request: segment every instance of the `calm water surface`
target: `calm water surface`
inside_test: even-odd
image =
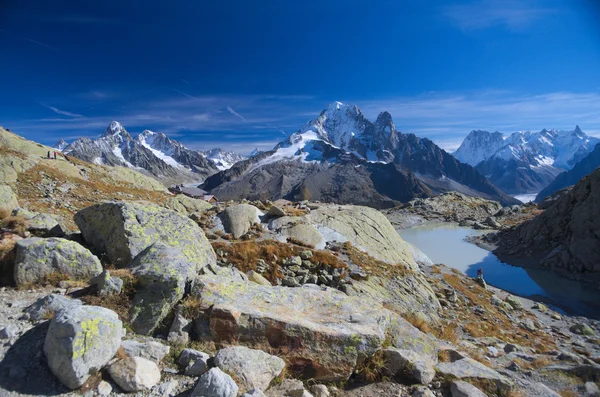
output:
[[[560,278],[550,272],[537,269],[526,269],[503,263],[490,252],[463,240],[468,236],[479,235],[485,232],[450,224],[438,224],[411,228],[397,231],[401,237],[416,246],[429,256],[434,263],[441,263],[461,271],[468,276],[475,277],[479,267],[483,268],[484,278],[487,283],[520,296],[531,297],[544,301],[558,307],[571,314],[591,316],[596,318],[600,317],[599,293],[584,289],[581,284],[574,281]]]

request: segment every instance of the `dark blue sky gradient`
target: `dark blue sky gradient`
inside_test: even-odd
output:
[[[318,114],[330,101],[339,100],[356,104],[372,119],[382,110],[390,110],[399,129],[430,137],[450,149],[474,127],[510,132],[521,129],[572,128],[579,123],[586,132],[600,135],[600,21],[596,2],[579,0],[488,0],[416,2],[395,0],[253,1],[60,1],[0,0],[0,83],[1,89],[0,124],[30,138],[51,144],[60,137],[97,136],[112,119],[120,120],[132,133],[147,129],[163,131],[196,148],[220,146],[248,153],[254,145],[264,150]]]

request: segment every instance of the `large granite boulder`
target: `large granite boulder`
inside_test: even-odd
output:
[[[156,242],[161,242],[172,247],[180,248],[189,261],[200,263],[216,263],[216,256],[203,232],[195,222],[183,215],[171,210],[148,203],[135,203],[115,202],[94,205],[86,208],[75,214],[75,222],[80,229],[84,238],[98,253],[106,254],[109,261],[122,267],[130,263],[137,255]]]
[[[43,348],[50,370],[63,384],[71,389],[80,388],[90,376],[100,370],[115,356],[125,332],[117,314],[106,308],[91,306],[80,306],[57,313],[50,323]]]
[[[19,206],[17,196],[9,185],[0,184],[0,209],[11,210]]]
[[[234,380],[227,374],[222,371],[218,368],[212,368],[199,378],[198,382],[190,397],[236,397],[239,389]]]
[[[241,346],[235,346],[220,350],[216,355],[214,359],[215,366],[227,373],[236,374],[238,381],[238,386],[245,390],[257,389],[266,390],[274,378],[280,374],[285,366],[285,362],[281,358],[271,355],[260,350],[256,350]]]
[[[201,338],[223,343],[238,344],[259,348],[267,345],[282,352],[290,370],[319,381],[342,381],[348,379],[358,364],[366,358],[371,356],[380,348],[387,336],[391,335],[397,347],[411,349],[413,345],[424,351],[429,351],[429,338],[418,330],[373,300],[363,297],[353,297],[333,289],[306,285],[300,288],[271,287],[218,276],[203,275],[196,279],[192,294],[200,300],[203,312],[195,322],[196,330]]]
[[[248,204],[238,204],[227,207],[220,216],[225,230],[227,233],[231,233],[235,239],[238,239],[249,231],[252,225],[261,223],[259,217],[261,213],[258,208]]]
[[[63,295],[51,294],[38,299],[24,310],[24,311],[32,321],[39,321],[53,317],[64,311],[69,311],[77,308],[83,305],[82,301],[75,299],[71,299]]]
[[[153,361],[140,357],[129,357],[119,360],[112,364],[108,369],[110,376],[120,388],[127,392],[134,392],[144,390],[148,390],[160,382],[161,376],[159,368]]]
[[[40,282],[53,273],[59,273],[68,277],[73,280],[81,280],[88,281],[102,272],[101,262],[86,248],[75,242],[59,238],[41,238],[35,237],[21,240],[16,243],[16,256],[14,272],[15,281],[17,285]]]
[[[153,244],[136,256],[130,267],[137,280],[137,288],[130,312],[131,316],[131,325],[136,332],[142,334],[149,334],[159,326],[161,322],[184,296],[187,283],[192,281],[203,267],[210,264],[206,256],[190,255],[189,251],[179,246],[173,246],[161,241]]]
[[[165,207],[186,215],[206,211],[214,207],[208,202],[204,200],[192,198],[187,196],[183,194],[179,194],[174,197],[168,199],[165,203]]]
[[[387,218],[380,212],[372,208],[357,206],[344,206],[330,205],[321,207],[307,215],[310,221],[321,233],[327,241],[349,242],[354,246],[377,259],[394,265],[401,264],[411,269],[419,270],[408,246],[398,234]]]

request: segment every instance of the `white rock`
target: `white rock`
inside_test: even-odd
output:
[[[318,384],[311,386],[310,390],[315,397],[329,397],[330,395],[329,391],[327,387],[327,386],[321,384]]]
[[[252,390],[251,390],[242,395],[242,397],[266,397],[262,390],[258,389],[254,389]]]
[[[103,381],[102,381],[98,384],[97,388],[97,392],[99,396],[104,397],[109,396],[113,389],[109,382]]]
[[[112,378],[119,387],[128,392],[132,392],[150,389],[160,382],[161,375],[159,369],[155,363],[147,359],[140,357],[127,357],[116,362],[109,367],[108,371]]]
[[[19,328],[18,326],[14,324],[10,324],[2,329],[1,331],[0,329],[0,339],[11,339],[17,336],[19,332]]]
[[[189,397],[236,397],[238,393],[238,386],[232,378],[218,368],[213,368],[200,377],[197,384]]]
[[[162,383],[156,387],[153,391],[152,396],[155,397],[169,397],[175,394],[179,381],[175,380],[173,380],[166,382]]]
[[[451,386],[451,391],[452,397],[486,397],[486,394],[474,386],[466,382],[462,381],[454,381]]]
[[[126,354],[132,357],[141,357],[150,360],[157,364],[159,364],[162,360],[170,351],[170,347],[155,341],[147,341],[141,342],[134,340],[124,340],[121,344]]]
[[[281,358],[271,355],[260,350],[250,349],[243,346],[236,346],[220,350],[216,355],[214,361],[216,366],[229,373],[234,373],[242,383],[239,386],[246,390],[255,389],[266,390],[269,386],[271,381],[280,374],[285,366],[285,362]]]

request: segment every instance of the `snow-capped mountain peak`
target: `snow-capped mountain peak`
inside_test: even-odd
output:
[[[245,159],[245,157],[235,152],[227,152],[219,148],[215,148],[201,153],[202,155],[214,162],[216,166],[219,170],[223,170],[231,168],[234,164],[240,161]]]
[[[131,136],[121,124],[117,121],[112,121],[99,138],[110,138],[112,137],[117,139],[117,141],[132,140]]]
[[[339,102],[333,102],[320,114],[318,118],[306,124],[301,130],[301,132],[314,131],[325,140],[338,147],[349,147],[351,142],[355,136],[363,135],[366,124],[366,120],[357,106],[350,105]]]
[[[481,130],[472,130],[458,149],[452,154],[460,161],[475,166],[482,161],[488,158],[505,145],[505,137],[499,132],[492,132]]]
[[[54,148],[61,152],[69,145],[67,142],[62,139],[60,139],[54,146]]]

